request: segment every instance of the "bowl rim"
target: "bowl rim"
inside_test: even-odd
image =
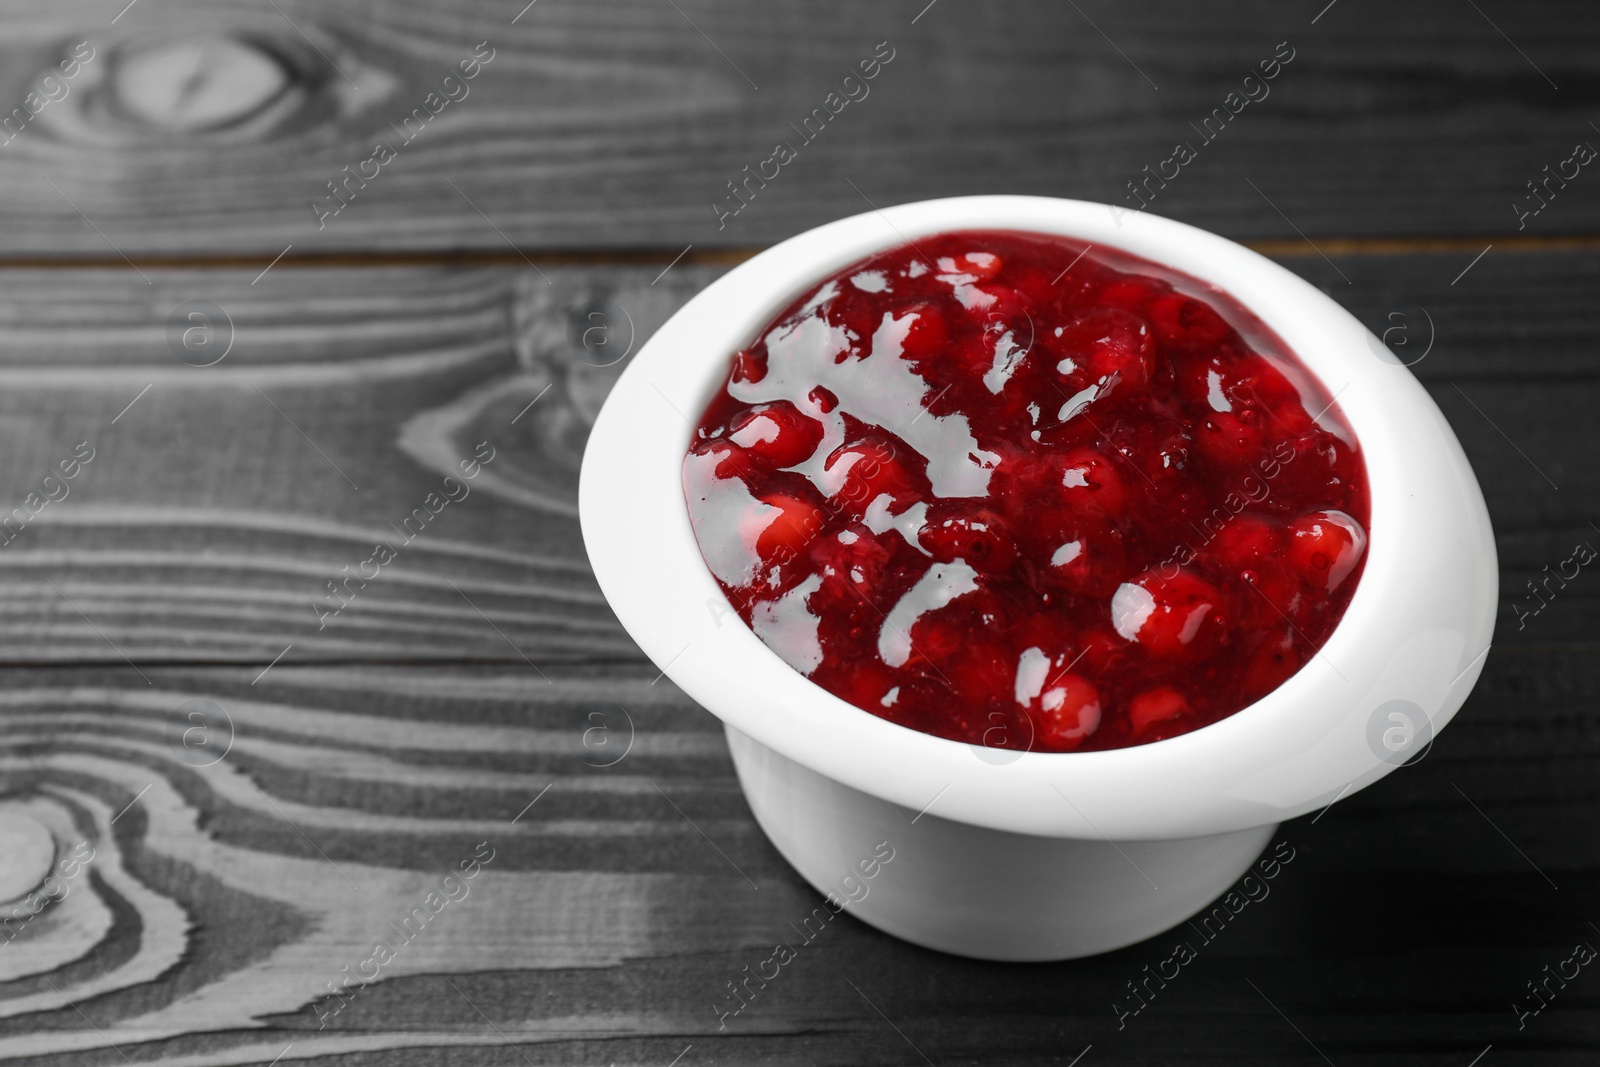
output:
[[[1221,833],[1284,820],[1344,797],[1395,769],[1369,741],[1375,715],[1401,700],[1428,719],[1412,725],[1436,734],[1457,711],[1481,671],[1494,625],[1498,578],[1493,535],[1480,489],[1455,436],[1425,390],[1364,326],[1327,295],[1281,266],[1232,241],[1171,219],[1085,201],[1022,196],[978,196],[925,201],[872,210],[803,232],[745,261],[692,298],[638,350],[611,390],[592,429],[580,471],[579,520],[596,579],[623,626],[668,678],[727,724],[813,770],[903,808],[1000,830],[1074,838],[1159,839]],[[736,617],[703,561],[689,521],[680,472],[695,416],[719,387],[733,353],[802,292],[854,261],[934,233],[969,229],[1009,229],[1065,235],[1154,261],[1224,290],[1274,331],[1337,400],[1364,451],[1371,499],[1368,558],[1347,612],[1317,655],[1279,688],[1223,720],[1174,738],[1127,748],[1068,754],[983,749],[899,726],[852,706],[794,671]]]

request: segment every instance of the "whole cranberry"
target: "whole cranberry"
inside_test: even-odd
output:
[[[786,400],[756,406],[742,413],[731,422],[728,439],[769,468],[786,468],[799,464],[812,455],[823,436],[824,428],[820,422],[803,414]]]
[[[735,354],[731,376],[731,381],[739,383],[757,383],[764,379],[767,372],[767,354],[764,349],[745,349]]]
[[[1258,355],[1239,355],[1233,362],[1231,370],[1232,383],[1230,392],[1237,404],[1257,411],[1275,437],[1294,436],[1312,427],[1313,423],[1298,390],[1283,373],[1267,359]],[[1327,403],[1328,397],[1316,403],[1319,408]]]
[[[1270,631],[1251,655],[1240,679],[1239,688],[1241,695],[1251,703],[1277,688],[1300,669],[1304,661],[1296,645],[1295,633],[1284,627],[1280,627],[1274,631]]]
[[[1033,307],[1037,308],[1052,304],[1057,304],[1061,293],[1061,288],[1056,285],[1054,280],[1060,276],[1058,271],[1043,270],[1037,267],[1027,266],[1008,272],[1008,278],[1013,286],[1027,297]]]
[[[1328,510],[1311,513],[1297,520],[1289,526],[1289,559],[1304,581],[1320,592],[1330,592],[1341,584],[1355,568],[1364,553],[1367,540],[1365,532],[1358,522],[1343,511]]]
[[[758,498],[761,507],[753,510],[741,523],[754,545],[757,555],[763,564],[786,562],[802,551],[821,534],[826,524],[826,516],[819,507],[794,495],[779,493],[769,493]]]
[[[824,481],[831,490],[830,501],[843,512],[855,517],[862,515],[873,501],[883,494],[897,496],[913,490],[913,482],[900,457],[907,447],[879,434],[870,434],[844,444],[830,454],[824,464]]]
[[[855,619],[863,608],[877,618],[876,604],[883,597],[893,555],[886,541],[858,523],[834,534],[816,539],[811,545],[808,555],[811,572],[822,576],[821,586],[812,594],[810,604],[820,614],[833,613]]]
[[[985,325],[997,320],[1007,323],[1024,321],[1031,303],[1025,295],[1010,286],[990,282],[975,284],[960,284],[955,287],[955,295],[977,323]]]
[[[895,313],[895,319],[902,321],[909,319],[906,334],[901,344],[901,351],[904,358],[915,362],[934,358],[945,350],[949,335],[944,315],[934,303],[923,300]]]
[[[1003,520],[993,511],[986,508],[961,505],[930,506],[927,520],[918,533],[918,540],[934,559],[946,563],[960,559],[982,574],[1002,574],[1010,570],[1016,557],[1013,539]]]
[[[1239,594],[1240,621],[1253,620],[1257,626],[1275,627],[1299,613],[1300,582],[1286,568],[1283,556],[1284,534],[1276,522],[1258,515],[1244,513],[1224,525],[1201,551],[1200,558],[1210,573],[1249,588]]]
[[[955,681],[948,672],[947,664],[965,648],[983,635],[1004,632],[1009,621],[1008,609],[993,592],[983,587],[980,580],[980,587],[958,595],[945,606],[922,613],[907,633],[911,643],[910,664],[921,666],[929,677],[951,689]]]
[[[1215,467],[1230,471],[1243,471],[1254,467],[1267,455],[1266,440],[1261,427],[1253,412],[1208,412],[1195,428],[1193,434],[1197,451],[1204,460]]]
[[[1118,383],[1137,387],[1146,384],[1151,376],[1155,352],[1155,339],[1147,323],[1132,313],[1113,308],[1103,308],[1086,313],[1070,323],[1044,332],[1044,342],[1058,362],[1057,370],[1073,388],[1081,388],[1091,382],[1108,382],[1114,375]]]
[[[1128,716],[1135,733],[1141,733],[1151,729],[1159,729],[1177,717],[1189,713],[1190,707],[1187,698],[1178,689],[1168,686],[1160,686],[1141,692],[1130,701],[1128,708]]]
[[[959,650],[966,639],[964,623],[958,613],[946,610],[925,614],[914,623],[908,635],[911,655],[907,663],[926,667],[929,674],[953,687],[955,683],[944,674],[944,666]]]
[[[1058,462],[1059,480],[1056,492],[1059,498],[1076,510],[1114,520],[1125,515],[1128,494],[1125,482],[1113,459],[1101,452],[1088,448],[1078,448],[1065,453]]]
[[[1234,332],[1224,319],[1208,304],[1176,292],[1170,292],[1156,298],[1151,302],[1148,314],[1158,336],[1162,342],[1180,350],[1191,351],[1216,345],[1228,338]]]
[[[1205,658],[1218,650],[1227,631],[1223,597],[1216,588],[1190,571],[1179,569],[1170,577],[1153,570],[1119,587],[1111,602],[1112,625],[1124,639],[1135,642],[1151,654],[1160,658],[1189,661]]]
[[[1110,596],[1127,572],[1127,557],[1123,536],[1108,524],[1080,519],[1069,524],[1070,532],[1063,535],[1057,544],[1050,546],[1050,553],[1039,568],[1040,578],[1048,584],[1080,595]]]
[[[1265,561],[1275,561],[1282,547],[1284,536],[1278,524],[1262,516],[1247,513],[1236,516],[1217,529],[1203,554],[1215,561],[1220,569],[1236,574],[1241,571],[1257,567]]]
[[[1068,751],[1078,748],[1099,727],[1102,717],[1101,699],[1097,688],[1082,675],[1068,672],[1049,682],[1039,698],[1039,711],[1035,717],[1039,747],[1053,751]]]
[[[1119,670],[1129,662],[1131,646],[1109,625],[1096,625],[1080,635],[1078,651],[1081,655],[1076,664],[1084,673],[1097,676]]]
[[[1061,476],[1056,463],[1049,457],[1021,451],[1005,450],[1001,464],[991,477],[989,488],[991,499],[1010,513],[1014,511],[1017,515],[1029,514],[1044,498],[1055,498],[1054,488]]]

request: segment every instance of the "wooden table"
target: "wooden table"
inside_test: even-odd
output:
[[[742,5],[725,0],[374,0],[364,3],[33,0],[6,8],[0,102],[12,111],[0,149],[0,515],[0,578],[10,608],[0,649],[0,895],[27,891],[56,859],[53,904],[11,909],[0,940],[0,1060],[61,1064],[1070,1064],[1593,1064],[1600,1053],[1600,978],[1587,966],[1538,1006],[1527,990],[1600,936],[1598,578],[1586,571],[1537,601],[1528,586],[1596,543],[1600,175],[1571,160],[1576,143],[1600,146],[1592,5],[1346,0],[1192,7],[1131,1]],[[1501,627],[1476,694],[1423,761],[1281,832],[1297,859],[1137,1015],[1126,986],[1171,952],[1172,935],[1089,961],[1006,967],[944,957],[843,920],[723,1030],[710,1004],[817,900],[763,838],[740,797],[718,724],[663,680],[620,630],[589,575],[575,517],[575,477],[589,423],[629,351],[727,265],[798,230],[873,206],[952,193],[1027,192],[1119,203],[1184,140],[1200,147],[1147,208],[1248,241],[1322,287],[1396,345],[1456,428],[1490,501],[1503,571]],[[747,204],[728,192],[836,92],[854,95]],[[383,542],[395,551],[376,577],[347,581]],[[469,484],[445,480],[474,450],[487,459]],[[843,79],[886,50],[870,83]],[[1278,55],[1271,82],[1244,79]]]

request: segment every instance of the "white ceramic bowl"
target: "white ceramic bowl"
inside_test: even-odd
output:
[[[849,900],[858,918],[919,944],[982,959],[1060,959],[1110,950],[1150,936],[1195,914],[1247,869],[1281,821],[1316,810],[1383,777],[1455,714],[1477,679],[1491,638],[1498,585],[1494,539],[1477,481],[1446,421],[1421,386],[1354,317],[1310,284],[1239,244],[1174,221],[1085,202],[1035,197],[982,196],[913,203],[843,219],[789,239],[737,267],[691,300],[643,346],[610,393],[589,439],[580,477],[582,533],[600,586],[626,630],[679,687],[725,723],[736,767],[755,816],[781,853],[818,889]],[[1232,716],[1183,736],[1135,747],[1083,753],[1017,753],[981,749],[908,729],[857,709],[807,680],[766,647],[733,613],[701,558],[687,512],[680,470],[695,421],[723,380],[732,355],[798,295],[855,260],[933,233],[970,228],[1027,230],[1066,235],[1146,258],[1220,287],[1258,315],[1333,393],[1363,447],[1371,493],[1370,541],[1365,569],[1346,614],[1319,654],[1281,687]],[[896,857],[867,882],[855,868],[885,840]]]

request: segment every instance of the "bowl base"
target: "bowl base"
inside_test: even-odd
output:
[[[809,883],[859,919],[894,936],[928,948],[977,959],[1020,962],[1062,960],[1113,951],[1170,929],[1199,912],[1245,873],[1277,830],[1277,823],[1205,837],[1150,841],[1084,840],[1036,836],[984,828],[909,809],[853,789],[794,762],[729,726],[725,729],[741,785],[757,821],[779,852]]]

